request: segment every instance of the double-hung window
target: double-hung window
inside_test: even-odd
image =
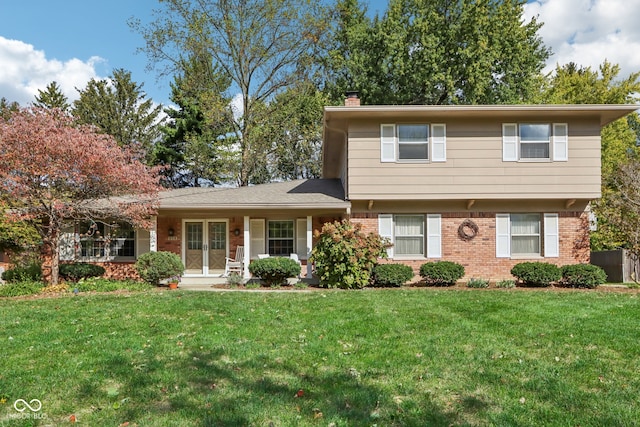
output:
[[[422,124],[402,124],[397,125],[398,143],[398,160],[429,160],[429,155],[428,143],[429,139],[429,129],[428,125]]]
[[[389,257],[394,258],[411,258],[420,257],[437,258],[441,257],[441,216],[438,214],[400,214],[396,215],[390,214],[380,214],[378,218],[379,222],[379,234],[391,242],[393,246],[387,250]]]
[[[557,213],[513,213],[511,214],[496,214],[496,257],[528,258],[545,257],[559,257],[559,218]]]
[[[424,215],[394,215],[394,237],[395,255],[404,256],[410,256],[415,255],[424,256],[424,243],[425,239],[424,230],[425,226]]]
[[[273,220],[268,222],[268,234],[267,238],[268,244],[268,253],[273,256],[290,256],[291,253],[294,253],[294,220]]]
[[[381,162],[442,162],[446,160],[446,128],[444,124],[381,124]]]
[[[502,125],[503,135],[503,161],[530,161],[543,160],[564,161],[568,161],[568,128],[566,123],[506,123]]]
[[[106,224],[102,222],[96,222],[86,223],[78,223],[78,233],[80,241],[80,258],[102,260],[125,259],[133,259],[135,256],[135,230],[130,224],[122,223],[116,223]]]

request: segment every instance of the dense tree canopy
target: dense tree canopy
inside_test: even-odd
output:
[[[640,136],[633,125],[638,122],[638,114],[633,114],[625,118],[618,120],[604,127],[601,133],[602,197],[591,205],[598,224],[597,230],[591,233],[592,249],[597,250],[618,248],[625,245],[629,235],[614,218],[621,219],[619,210],[622,185],[629,182],[628,180],[617,181],[614,177],[629,160],[638,156],[639,152],[637,144]],[[640,91],[640,73],[633,73],[624,79],[619,77],[620,67],[606,61],[596,70],[571,63],[557,67],[549,79],[546,88],[541,94],[542,101],[547,103],[574,104],[621,104],[637,102]]]
[[[237,146],[234,179],[240,186],[264,181],[264,171],[269,142],[261,139],[260,128],[268,123],[272,110],[269,105],[276,95],[291,86],[312,70],[314,64],[310,59],[324,30],[325,25],[321,15],[321,3],[304,0],[203,0],[199,1],[181,0],[161,1],[163,8],[157,11],[157,19],[145,27],[139,22],[130,23],[144,36],[147,44],[144,48],[152,64],[161,66],[166,73],[181,72],[187,58],[210,56],[213,64],[210,70],[218,70],[231,81],[231,90],[237,93],[239,108],[229,119]]]
[[[387,12],[380,18],[368,19],[359,0],[340,0],[336,3],[334,26],[329,44],[326,65],[326,83],[335,100],[340,98],[345,91],[358,89],[365,104],[486,104],[527,102],[536,95],[542,82],[540,73],[550,53],[537,33],[542,24],[535,19],[523,23],[523,0],[496,1],[492,0],[390,0]]]
[[[191,57],[182,66],[182,72],[175,77],[171,87],[171,100],[177,107],[166,108],[165,113],[171,118],[162,129],[164,137],[155,144],[152,163],[167,166],[163,173],[165,185],[173,187],[212,185],[228,179],[232,168],[230,162],[234,160],[229,148],[234,139],[228,135],[233,131],[229,124],[232,118],[230,99],[223,95],[229,85],[229,80],[217,70],[212,70],[212,62],[209,54],[202,57]]]
[[[79,91],[80,97],[73,104],[72,113],[79,123],[97,126],[101,131],[114,137],[120,146],[127,146],[135,149],[140,158],[147,158],[151,150],[153,143],[159,138],[159,124],[162,107],[158,105],[154,106],[153,101],[147,98],[142,89],[142,85],[132,81],[130,72],[122,69],[115,69],[109,79],[98,80],[94,79],[90,80],[85,88]]]
[[[138,225],[145,225],[150,215],[154,213],[158,179],[156,173],[138,161],[128,147],[120,148],[112,136],[96,133],[94,127],[79,125],[69,116],[60,111],[33,107],[19,110],[6,119],[0,119],[0,189],[9,208],[8,214],[14,219],[31,221],[38,232],[50,261],[51,281],[55,284],[58,279],[59,232],[69,220],[111,219],[128,221]]]

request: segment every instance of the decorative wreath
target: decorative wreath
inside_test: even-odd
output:
[[[464,241],[469,241],[476,237],[479,230],[479,228],[471,219],[465,219],[461,224],[458,229],[458,233],[461,239],[466,240]]]

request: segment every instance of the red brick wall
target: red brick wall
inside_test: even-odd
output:
[[[401,262],[411,266],[418,273],[420,265],[430,261],[445,260],[460,263],[465,267],[465,280],[471,277],[483,278],[495,280],[506,279],[511,279],[510,269],[517,263],[528,261],[540,261],[552,263],[560,266],[568,264],[588,263],[590,254],[588,224],[586,215],[582,212],[565,212],[559,214],[559,235],[560,257],[553,258],[520,259],[496,258],[495,225],[495,212],[473,213],[442,213],[442,259],[389,260],[393,262]],[[378,232],[378,215],[370,213],[356,213],[351,216],[351,221],[361,223],[365,232]],[[474,239],[466,241],[458,235],[458,228],[465,219],[471,219],[478,227],[478,232]]]

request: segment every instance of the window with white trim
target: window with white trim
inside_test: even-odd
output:
[[[77,234],[79,237],[79,251],[78,255],[80,259],[93,260],[120,260],[135,259],[136,253],[136,233],[134,228],[130,224],[124,223],[113,223],[107,224],[103,222],[82,222],[77,224]]]
[[[528,161],[543,160],[564,161],[568,161],[568,127],[566,123],[503,123],[503,161]]]
[[[446,161],[446,126],[443,124],[381,124],[381,162],[441,162]]]
[[[295,253],[294,226],[294,220],[270,220],[268,223],[267,247],[269,255],[274,256],[290,256],[290,254]]]
[[[558,213],[514,213],[512,214],[496,214],[496,257],[532,258],[541,257],[559,257],[559,242]]]
[[[387,250],[389,258],[416,257],[441,258],[441,216],[438,214],[399,214],[395,215],[391,214],[380,214],[378,218],[379,220],[379,234],[383,237],[389,239],[393,246]]]

